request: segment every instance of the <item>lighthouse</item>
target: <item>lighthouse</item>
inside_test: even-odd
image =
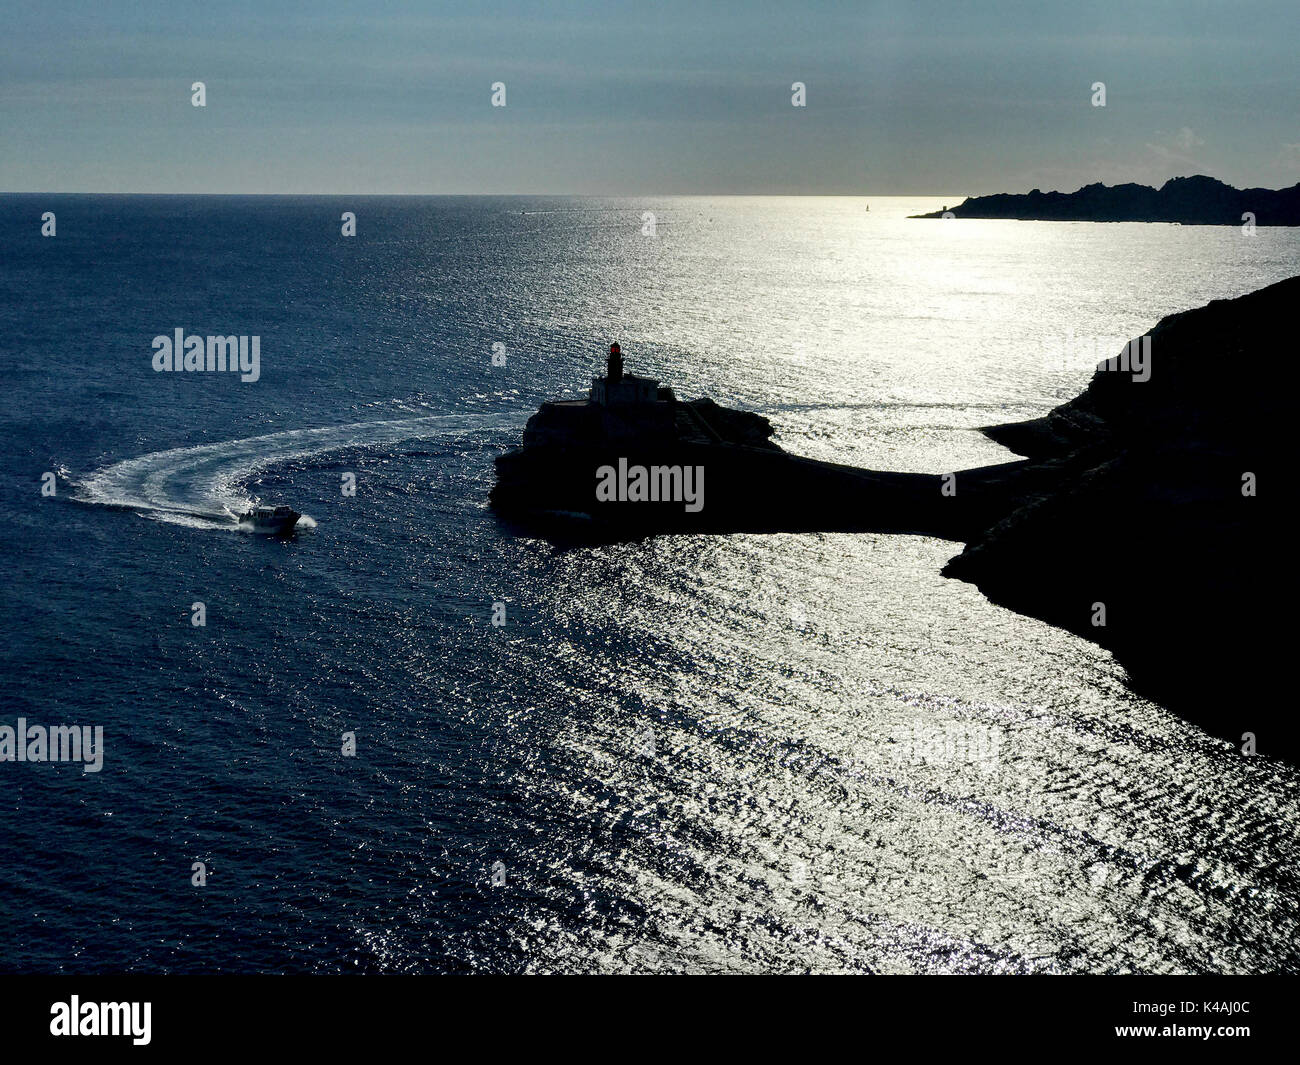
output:
[[[621,347],[617,342],[610,346],[607,361],[607,372],[605,376],[593,378],[589,398],[591,403],[608,406],[626,404],[654,403],[672,398],[671,389],[661,389],[657,380],[624,373]]]

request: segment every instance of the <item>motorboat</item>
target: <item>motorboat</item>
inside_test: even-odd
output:
[[[238,515],[239,525],[256,534],[276,536],[287,536],[292,534],[297,523],[302,515],[286,505],[258,506]]]

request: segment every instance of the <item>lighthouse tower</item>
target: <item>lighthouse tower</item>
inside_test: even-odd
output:
[[[669,397],[661,396],[661,392],[668,393],[667,389],[661,390],[657,380],[624,373],[621,346],[615,342],[609,349],[606,377],[593,377],[589,398],[592,403],[604,405],[652,403]]]

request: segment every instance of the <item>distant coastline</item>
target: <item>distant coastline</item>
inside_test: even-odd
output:
[[[999,194],[971,197],[955,206],[912,217],[925,219],[954,218],[1122,222],[1158,222],[1200,225],[1300,226],[1300,183],[1280,191],[1260,188],[1238,189],[1210,176],[1174,177],[1159,188],[1131,183],[1109,186],[1096,182],[1070,193],[1033,190],[1026,194]]]

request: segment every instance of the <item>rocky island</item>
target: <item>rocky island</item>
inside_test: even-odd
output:
[[[761,415],[724,408],[705,398],[683,403],[652,380],[624,375],[619,352],[586,401],[548,402],[528,422],[522,447],[499,456],[492,502],[500,516],[525,532],[556,538],[630,539],[665,532],[876,531],[926,534],[966,544],[942,572],[975,585],[992,601],[1075,632],[1110,649],[1128,671],[1133,687],[1234,744],[1293,758],[1300,754],[1300,736],[1291,707],[1279,704],[1286,672],[1283,639],[1284,592],[1267,558],[1279,552],[1276,497],[1291,395],[1284,382],[1295,340],[1286,327],[1300,298],[1300,276],[1242,297],[1167,316],[1151,330],[1147,373],[1128,373],[1123,353],[1099,366],[1085,393],[1035,421],[987,428],[986,433],[1023,459],[943,476],[869,471],[790,455],[771,441],[772,426]],[[698,472],[689,485],[700,506],[692,510],[684,475],[687,466]]]
[[[969,218],[1072,221],[1161,222],[1194,225],[1243,225],[1252,220],[1256,226],[1300,226],[1300,184],[1280,190],[1258,188],[1238,189],[1205,175],[1173,178],[1158,189],[1132,182],[1109,187],[1101,183],[1089,184],[1072,193],[1032,191],[1026,194],[998,194],[972,197],[957,205],[913,218]]]

